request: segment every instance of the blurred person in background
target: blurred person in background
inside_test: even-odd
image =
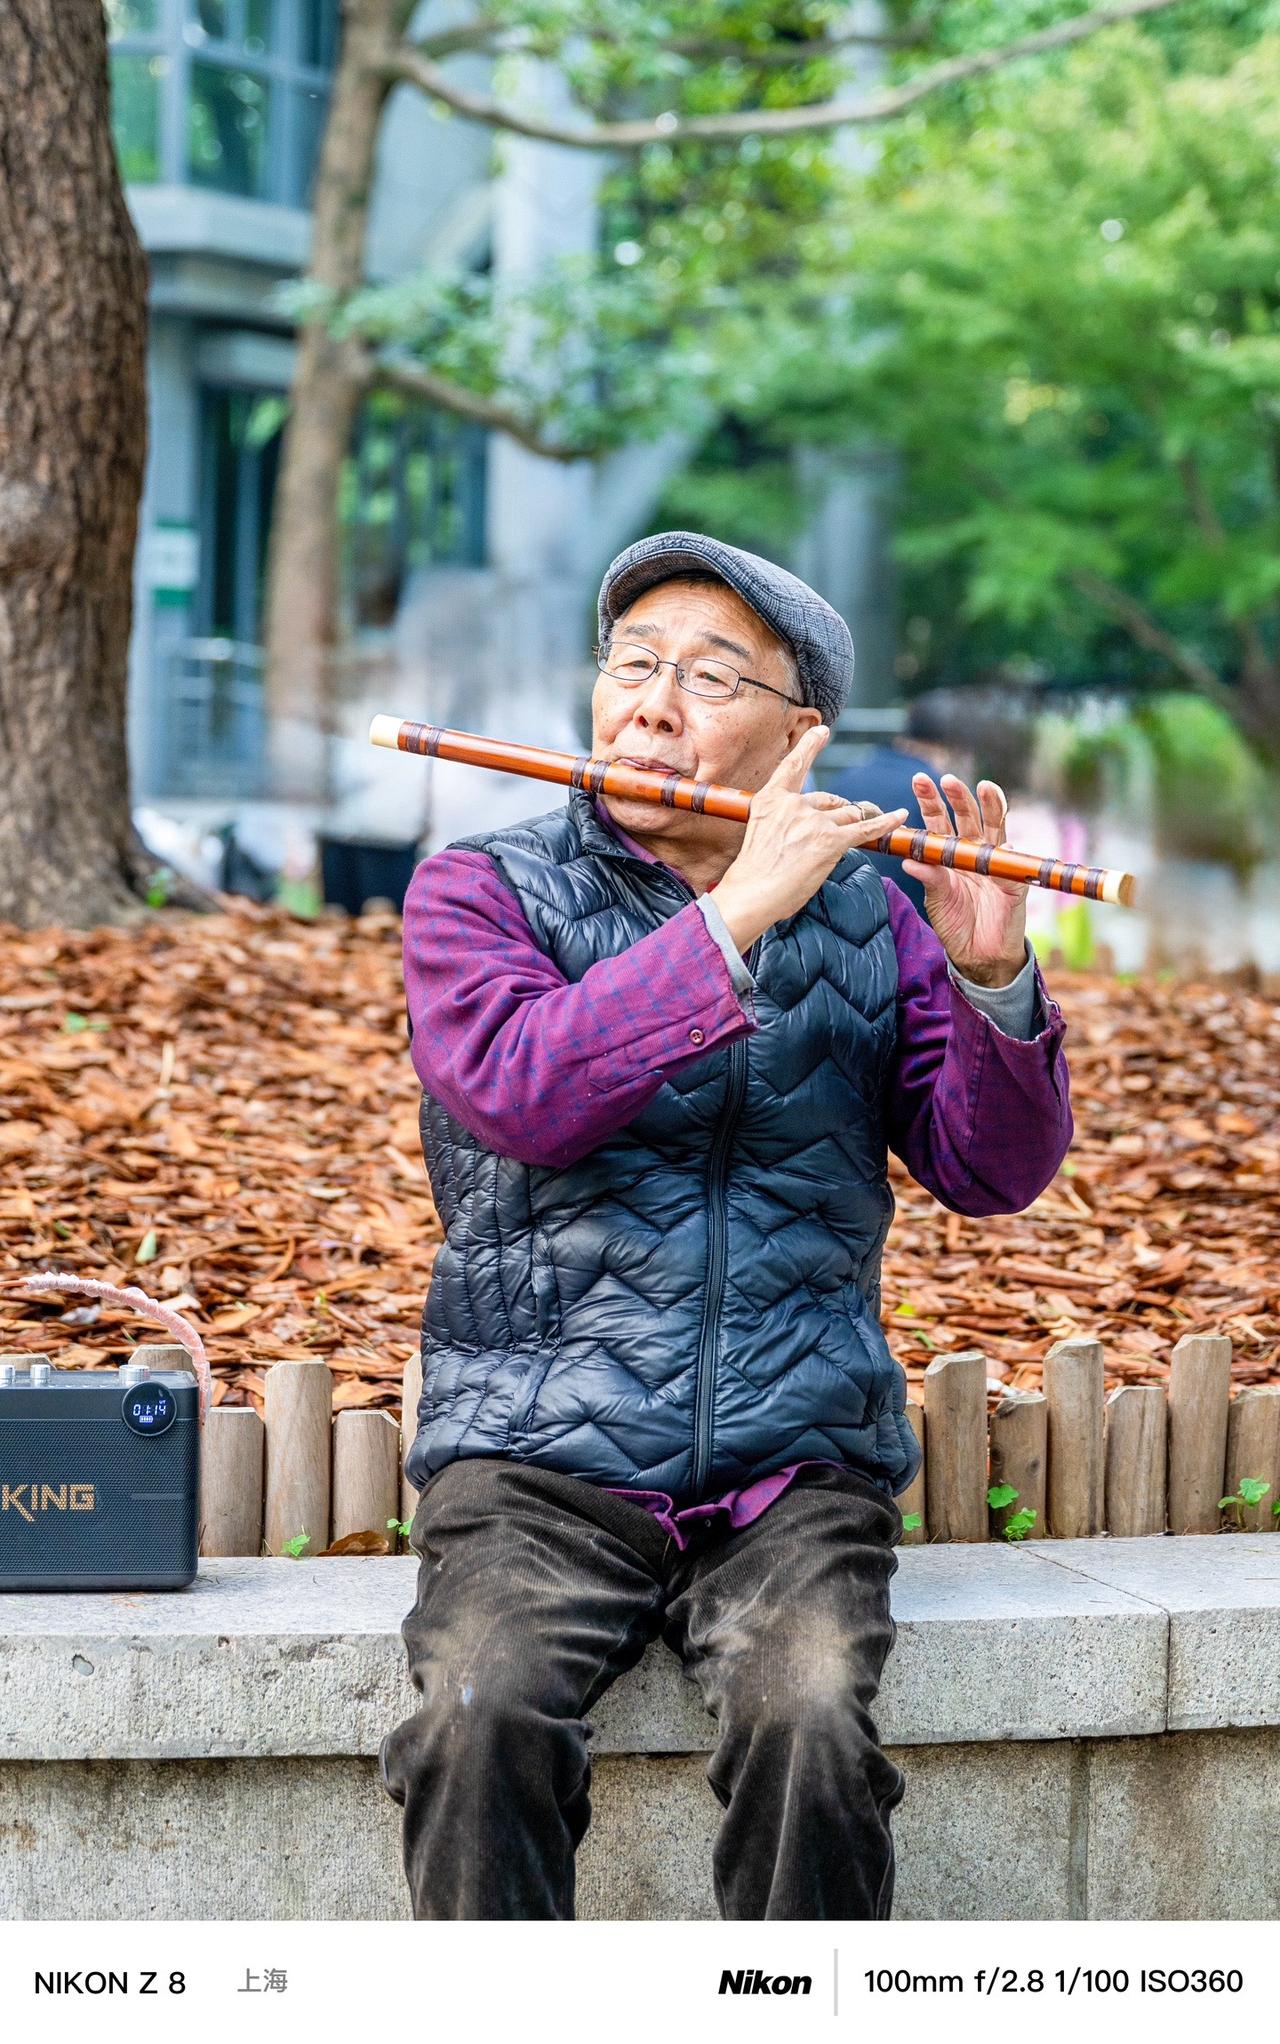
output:
[[[909,704],[904,731],[872,747],[864,757],[830,778],[829,790],[846,800],[872,803],[883,812],[907,808],[907,827],[920,828],[924,824],[919,807],[918,777],[938,779],[945,771],[971,784],[974,765],[972,746],[964,736],[965,716],[963,701],[954,691],[938,690],[916,698]],[[904,872],[901,860],[863,848],[871,863],[906,895],[919,914],[925,915],[925,890],[921,881]]]

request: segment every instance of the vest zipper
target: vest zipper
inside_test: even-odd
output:
[[[712,1151],[708,1174],[708,1273],[695,1376],[695,1418],[693,1472],[693,1496],[697,1499],[707,1478],[711,1460],[711,1423],[715,1377],[714,1358],[721,1311],[727,1236],[725,1186],[728,1174],[728,1160],[746,1087],[747,1044],[740,1039],[729,1048],[729,1076],[724,1117]],[[672,898],[696,899],[692,889],[669,868],[665,876],[675,885],[663,890]],[[763,939],[755,939],[746,957],[747,968],[754,973]]]
[[[729,1077],[724,1116],[713,1147],[708,1174],[708,1274],[695,1377],[695,1422],[693,1476],[693,1497],[699,1499],[708,1475],[712,1454],[711,1425],[715,1378],[715,1351],[721,1311],[727,1247],[726,1190],[729,1157],[746,1088],[747,1046],[741,1038],[729,1048]],[[752,945],[745,963],[754,972],[762,940],[757,939]]]

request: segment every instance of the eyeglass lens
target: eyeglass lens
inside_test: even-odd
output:
[[[737,692],[739,677],[737,670],[712,659],[696,658],[686,669],[680,685],[688,692],[709,697],[730,696]],[[625,685],[638,685],[652,676],[660,662],[651,649],[640,645],[624,643],[611,648],[603,658],[604,671]]]

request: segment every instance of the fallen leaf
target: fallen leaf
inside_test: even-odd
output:
[[[385,1555],[392,1551],[387,1535],[370,1530],[350,1534],[318,1552],[320,1557],[346,1555]]]

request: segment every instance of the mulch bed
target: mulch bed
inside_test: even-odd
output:
[[[246,902],[215,916],[164,915],[136,930],[0,930],[0,1352],[48,1352],[59,1367],[112,1365],[160,1331],[115,1308],[25,1296],[17,1278],[53,1267],[139,1286],[191,1316],[206,1341],[218,1402],[261,1403],[263,1368],[275,1359],[324,1357],[332,1367],[336,1407],[396,1407],[439,1232],[416,1133],[419,1090],[407,1050],[398,917],[328,913],[313,923]],[[1065,1012],[1077,1138],[1063,1172],[1026,1214],[978,1220],[949,1214],[893,1165],[898,1211],[885,1260],[883,1307],[888,1338],[915,1381],[936,1352],[982,1347],[993,1379],[1033,1387],[1047,1345],[1068,1334],[1094,1334],[1104,1342],[1108,1384],[1162,1381],[1172,1345],[1186,1332],[1228,1333],[1239,1383],[1280,1381],[1280,1004],[1222,980],[1132,982],[1052,970],[1048,979]]]

